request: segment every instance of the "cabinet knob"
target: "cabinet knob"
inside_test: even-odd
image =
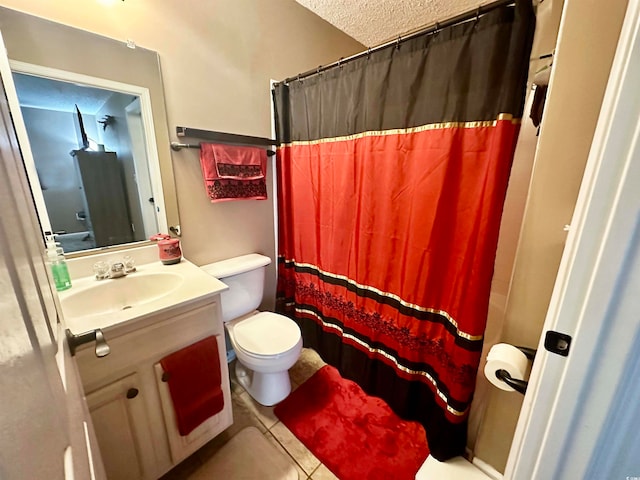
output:
[[[138,395],[139,391],[137,388],[131,388],[127,390],[126,396],[128,399],[132,399],[136,397]]]

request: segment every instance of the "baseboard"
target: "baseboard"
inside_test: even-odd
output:
[[[493,480],[503,480],[503,474],[498,471],[493,467],[487,463],[476,457],[474,457],[472,463],[474,465],[485,474]]]

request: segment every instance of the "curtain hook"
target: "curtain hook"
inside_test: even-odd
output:
[[[319,65],[317,68],[316,74],[320,75],[322,73],[321,71],[322,65]]]
[[[367,59],[371,58],[370,57],[371,52],[371,48],[369,46],[367,49]]]
[[[396,49],[399,50],[400,48],[401,36],[398,36],[398,37],[396,41]]]
[[[342,68],[342,61],[344,58],[345,57],[340,57],[340,59],[338,61],[338,67],[341,68]]]
[[[434,34],[438,34],[440,31],[440,23],[436,21],[435,23],[435,27]]]
[[[479,20],[480,15],[481,11],[481,7],[479,5],[476,11],[475,24],[476,22],[476,25]]]
[[[297,76],[297,81],[300,82],[301,82],[301,76],[299,73]]]

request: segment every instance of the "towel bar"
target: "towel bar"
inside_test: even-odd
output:
[[[270,138],[243,135],[221,132],[204,130],[178,126],[176,128],[176,136],[181,137],[197,138],[217,143],[221,143],[239,145],[247,145],[268,147],[274,145],[279,145],[278,141]]]
[[[185,144],[177,142],[171,142],[171,146],[172,150],[177,151],[178,151],[184,148],[196,149],[200,149],[200,144]],[[276,152],[271,150],[267,150],[267,156],[271,156],[275,155]]]

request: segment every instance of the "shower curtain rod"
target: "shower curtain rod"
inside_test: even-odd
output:
[[[436,22],[429,26],[404,36],[400,36],[395,40],[390,41],[368,49],[337,61],[299,74],[281,81],[274,83],[274,86],[282,83],[286,84],[294,80],[302,79],[317,74],[371,54],[372,53],[394,46],[398,47],[404,42],[420,36],[435,32],[442,29],[471,20],[498,8],[504,6],[514,4],[516,0],[498,0],[491,3],[480,6],[477,8],[447,19],[441,22]]]

